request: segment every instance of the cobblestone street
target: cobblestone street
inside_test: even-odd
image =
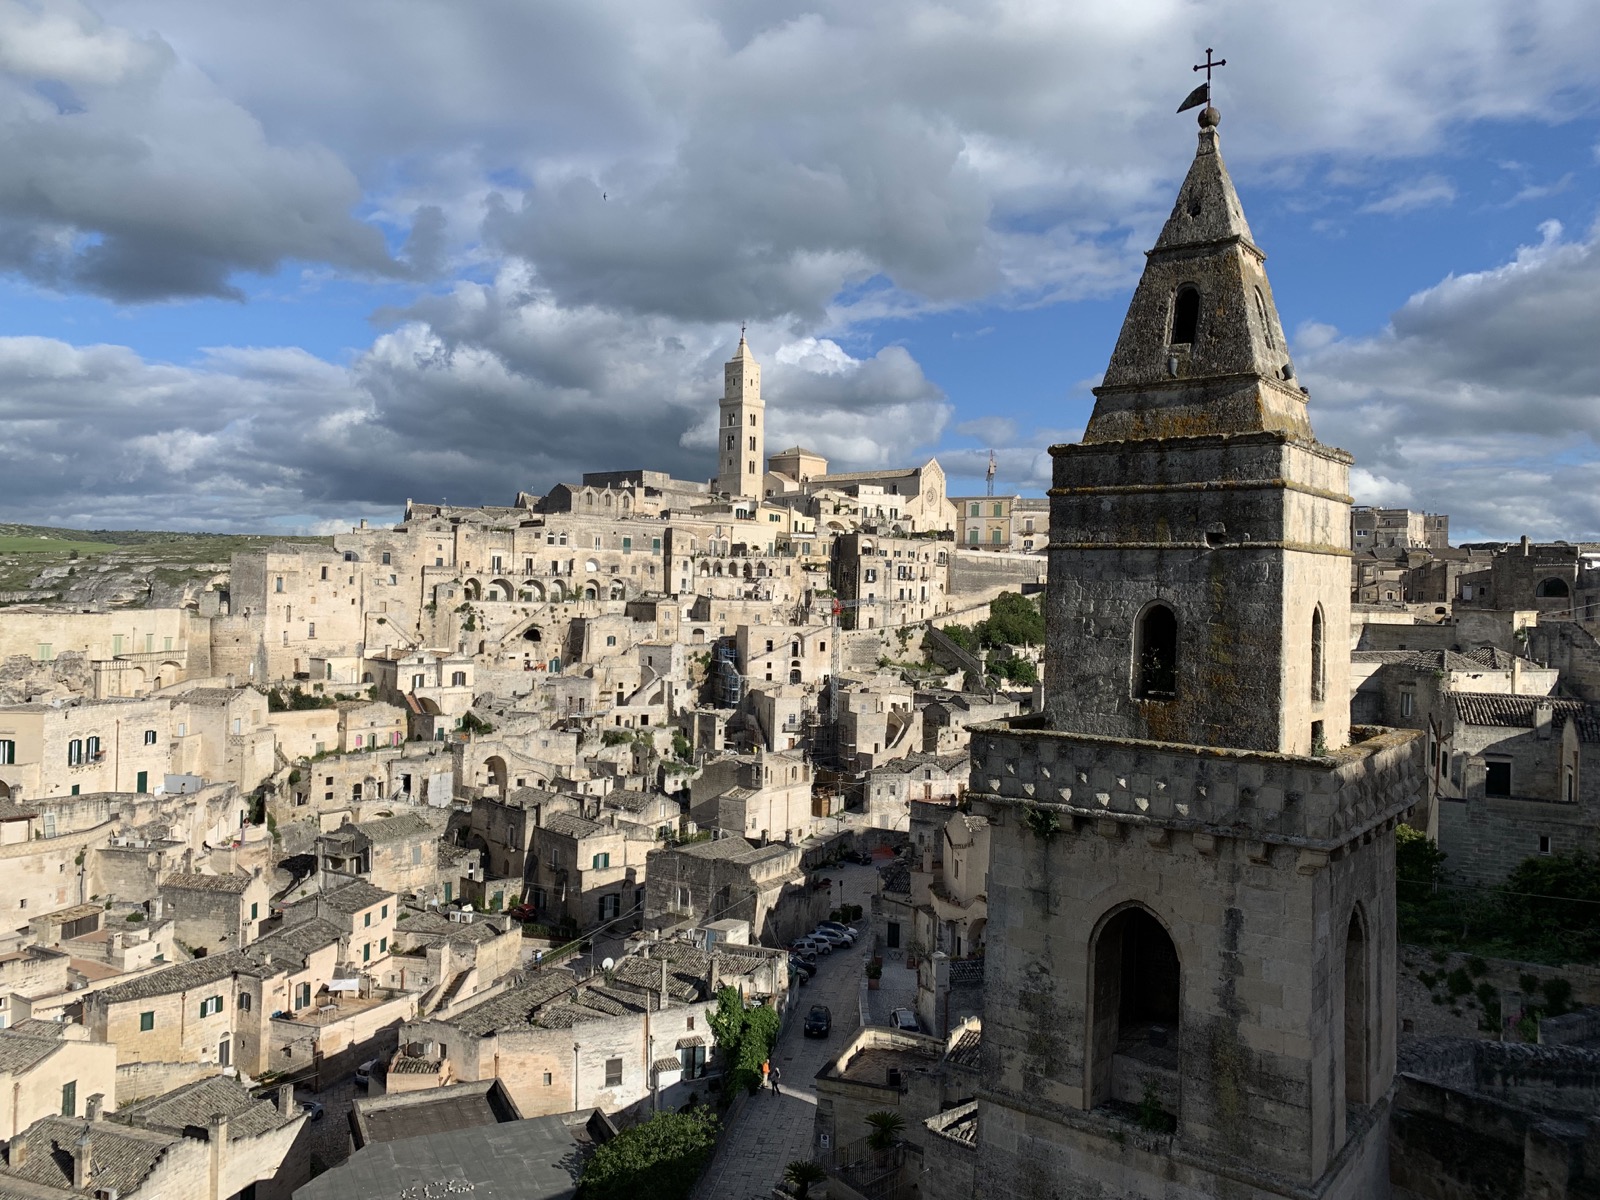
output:
[[[860,1026],[866,944],[855,945],[819,959],[817,976],[801,990],[800,1002],[773,1055],[782,1073],[782,1096],[766,1092],[749,1098],[735,1117],[695,1194],[696,1200],[767,1200],[791,1160],[813,1158],[812,1140],[816,1101],[813,1080],[818,1071],[842,1050]],[[844,901],[865,906],[878,880],[875,868],[846,864],[828,870],[833,878],[843,881]],[[804,1012],[817,1003],[826,1004],[832,1013],[832,1030],[828,1038],[808,1039],[803,1035]],[[866,920],[855,923],[865,930]]]

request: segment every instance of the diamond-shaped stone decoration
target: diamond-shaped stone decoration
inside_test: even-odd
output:
[[[1105,792],[1096,793],[1096,801],[1103,807],[1108,807],[1111,799],[1110,794]]]

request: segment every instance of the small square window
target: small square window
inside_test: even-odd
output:
[[[1540,835],[1538,841],[1538,851],[1540,855],[1549,855],[1551,852],[1551,841],[1549,835]]]
[[[155,1020],[155,1014],[153,1010],[140,1013],[139,1021],[139,1028],[141,1032],[149,1031],[154,1028]]]
[[[622,1058],[611,1058],[606,1061],[605,1070],[605,1087],[619,1087],[622,1083]]]

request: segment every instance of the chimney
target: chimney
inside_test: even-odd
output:
[[[1530,555],[1530,539],[1527,535],[1523,535],[1520,540],[1521,551],[1523,556],[1526,557]]]
[[[276,1093],[276,1105],[281,1119],[287,1119],[295,1115],[294,1084],[286,1083],[279,1086]]]
[[[208,1126],[208,1141],[217,1147],[224,1147],[228,1141],[229,1125],[229,1116],[224,1113],[217,1113],[211,1119]]]
[[[1513,658],[1511,668],[1511,691],[1513,695],[1521,694],[1521,670],[1520,666],[1521,656],[1513,652]]]
[[[660,959],[661,972],[660,993],[660,1008],[664,1010],[670,1006],[671,1001],[668,989],[668,963],[666,959]]]
[[[27,1153],[28,1147],[26,1142],[18,1137],[10,1142],[7,1152],[7,1159],[8,1165],[14,1168],[23,1165],[27,1160]]]
[[[92,1174],[92,1142],[87,1128],[78,1138],[73,1154],[73,1189],[80,1192],[88,1190]]]
[[[1545,698],[1535,702],[1533,720],[1537,737],[1541,739],[1548,739],[1552,734],[1553,707]]]
[[[87,1098],[85,1109],[85,1118],[92,1122],[100,1119],[105,1095],[101,1093],[94,1093]]]

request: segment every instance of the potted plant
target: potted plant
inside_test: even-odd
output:
[[[875,960],[868,965],[866,969],[869,990],[879,990],[881,985],[882,966],[880,962]]]
[[[867,1114],[865,1120],[870,1130],[866,1140],[879,1165],[887,1165],[889,1153],[894,1149],[905,1126],[904,1120],[899,1113],[889,1110],[879,1110]]]
[[[827,1173],[821,1165],[813,1161],[801,1160],[794,1160],[787,1165],[783,1181],[793,1190],[796,1200],[808,1200],[811,1186],[827,1179]]]

